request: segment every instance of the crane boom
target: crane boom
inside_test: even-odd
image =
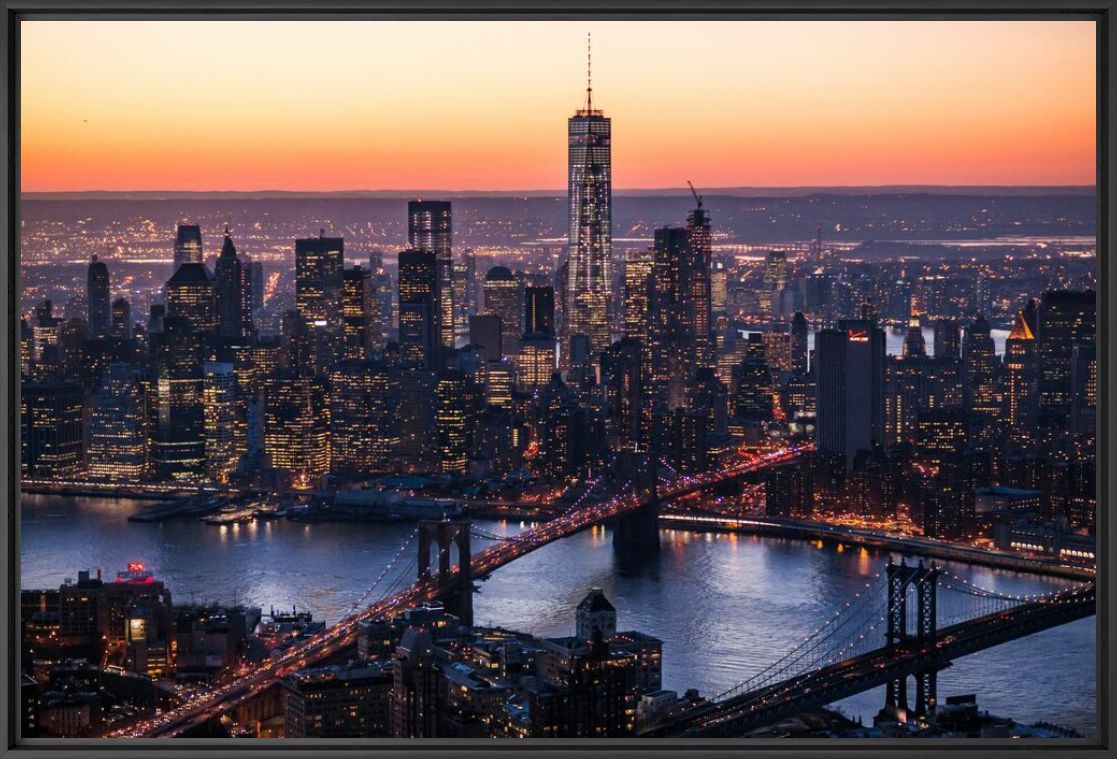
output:
[[[690,180],[687,180],[687,183],[696,201],[698,208],[702,208],[703,204],[702,197],[698,194]]]

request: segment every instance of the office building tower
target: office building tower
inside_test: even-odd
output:
[[[1071,356],[1070,397],[1070,407],[1069,428],[1071,432],[1091,438],[1095,435],[1097,402],[1097,365],[1096,342],[1079,342],[1074,345]]]
[[[238,435],[238,428],[246,424],[245,415],[239,404],[236,389],[236,381],[233,363],[205,361],[203,365],[203,378],[202,389],[205,460],[206,473],[211,479],[225,483],[235,470],[244,451],[237,443],[245,439],[245,432],[242,428]]]
[[[696,195],[697,205],[687,216],[687,229],[689,233],[692,259],[689,279],[686,284],[690,305],[686,311],[688,320],[695,337],[697,365],[712,366],[714,350],[712,340],[712,292],[711,277],[712,255],[711,223],[708,211],[704,209],[701,197]]]
[[[264,296],[264,271],[262,262],[258,261],[252,261],[248,264],[249,274],[249,284],[250,300],[253,318],[258,319],[262,316],[265,301]]]
[[[526,333],[521,340],[516,361],[516,385],[520,389],[529,393],[547,384],[556,367],[556,338],[545,332]]]
[[[213,275],[203,263],[187,262],[180,265],[164,287],[164,296],[167,318],[183,318],[192,329],[199,333],[211,332],[217,325],[215,281]]]
[[[967,330],[962,345],[964,376],[964,404],[979,416],[988,417],[995,417],[999,415],[1001,403],[997,381],[997,359],[990,326],[982,314],[978,314]]]
[[[82,387],[78,383],[56,379],[47,379],[39,382],[22,382],[20,391],[21,474],[26,479],[69,479],[79,477],[85,469],[83,431],[84,395]]]
[[[908,329],[905,338],[902,349],[902,358],[926,357],[926,347],[925,340],[923,336],[918,314],[913,312],[909,319]],[[936,354],[937,356],[938,347],[936,343]]]
[[[184,316],[169,316],[161,317],[161,330],[157,335],[157,373],[151,409],[154,430],[151,453],[155,477],[165,481],[199,479],[203,477],[205,460],[204,411],[202,398],[204,336]],[[180,271],[202,265],[187,263],[180,266]]]
[[[524,289],[525,317],[524,334],[539,333],[554,336],[555,332],[555,312],[554,289],[549,286],[529,286]]]
[[[487,273],[483,287],[486,314],[499,316],[501,323],[501,338],[503,355],[514,356],[517,352],[519,340],[523,332],[522,322],[524,289],[522,283],[506,266],[494,266]]]
[[[437,258],[435,252],[413,249],[399,253],[399,279],[398,283],[400,360],[406,364],[433,369],[442,365],[441,320]]]
[[[323,229],[317,238],[303,238],[295,240],[296,296],[296,308],[310,329],[337,330],[340,326],[341,308],[343,293],[344,239],[339,237],[325,237]]]
[[[936,359],[948,359],[953,360],[959,357],[961,342],[961,332],[959,323],[955,319],[941,318],[934,321],[933,330],[933,354]]]
[[[847,472],[857,452],[884,443],[884,379],[885,335],[872,320],[840,320],[836,329],[826,329],[817,333],[814,359],[817,388],[816,405],[816,441],[820,451],[843,456]]]
[[[436,426],[438,439],[439,469],[442,474],[465,475],[468,469],[470,420],[465,374],[458,370],[446,369],[439,376],[435,391],[436,415]]]
[[[176,228],[176,235],[174,245],[174,252],[173,265],[175,272],[182,265],[187,263],[200,264],[204,262],[203,255],[202,238],[199,225],[178,224]]]
[[[468,342],[469,316],[478,312],[478,287],[476,279],[476,258],[472,249],[467,248],[453,263],[453,292],[454,328],[455,346]]]
[[[20,321],[20,370],[22,375],[29,375],[35,358],[34,331],[25,317],[21,316]]]
[[[309,487],[330,470],[331,457],[329,395],[325,381],[316,377],[302,377],[281,371],[278,377],[264,381],[264,447],[274,468],[288,473],[296,487]]]
[[[402,471],[408,473],[433,472],[440,466],[437,445],[436,404],[431,401],[435,396],[437,381],[436,373],[416,365],[401,368],[398,375],[399,399],[395,410],[399,427],[399,441],[397,463]]]
[[[388,661],[363,664],[332,665],[295,672],[282,677],[284,736],[290,738],[329,738],[384,737],[388,735],[388,695],[392,685],[391,665]]]
[[[104,262],[98,260],[97,256],[93,255],[87,271],[87,286],[86,295],[88,314],[87,322],[89,336],[94,339],[105,338],[109,336],[111,331],[110,280],[108,268]]]
[[[451,203],[447,201],[426,201],[417,200],[408,202],[408,236],[410,248],[435,253],[438,281],[438,300],[436,304],[439,314],[439,339],[444,350],[450,350],[455,346],[454,322],[452,242],[452,224]]]
[[[103,374],[101,384],[90,400],[87,459],[90,476],[95,479],[116,482],[131,483],[140,481],[146,477],[148,470],[148,440],[146,399],[136,366],[123,362],[110,363]]]
[[[113,300],[111,304],[111,322],[110,333],[113,338],[124,340],[130,339],[132,335],[132,329],[131,310],[129,301],[122,297]]]
[[[470,315],[469,345],[478,346],[485,348],[485,356],[488,361],[500,361],[502,354],[502,334],[500,317],[494,314]]]
[[[1006,374],[1005,389],[1005,421],[1012,438],[1022,442],[1028,440],[1035,434],[1038,408],[1036,342],[1035,337],[1022,311],[1018,311],[1012,328],[1006,340],[1004,361]]]
[[[712,260],[711,267],[711,309],[713,316],[726,315],[728,304],[728,266],[724,258],[720,257]]]
[[[359,265],[344,269],[343,280],[342,325],[343,355],[345,359],[365,359],[373,345],[371,338],[373,320],[379,316],[372,313],[373,297],[371,276],[369,271]]]
[[[383,365],[377,362],[348,360],[336,366],[330,376],[331,467],[334,471],[351,475],[370,475],[390,472],[399,442],[399,426],[396,414],[398,391],[394,375]]]
[[[393,737],[402,738],[437,737],[440,675],[434,656],[433,644],[429,631],[422,627],[409,627],[404,633],[395,654],[393,664],[393,684],[389,699],[389,713],[390,731]]]
[[[612,253],[612,207],[611,120],[593,105],[591,80],[587,80],[585,105],[568,120],[568,255],[569,263],[564,310],[564,350],[574,335],[586,335],[590,342],[590,352],[595,355],[608,346],[610,339],[610,301]]]
[[[790,338],[791,368],[794,373],[805,374],[808,370],[808,323],[802,311],[795,313],[791,321]]]
[[[1096,332],[1096,296],[1093,290],[1077,291],[1045,291],[1038,309],[1037,358],[1039,369],[1039,424],[1044,427],[1065,428],[1070,416],[1071,386],[1071,360],[1074,344],[1084,342],[1094,342]]]
[[[227,225],[224,231],[223,245],[215,264],[215,298],[217,315],[218,335],[228,340],[241,341],[249,336],[253,322],[251,288],[251,272],[245,270],[244,263],[238,255]]]
[[[666,227],[654,230],[654,265],[652,277],[653,286],[650,295],[652,359],[652,384],[657,400],[669,410],[681,407],[685,402],[685,390],[692,382],[699,363],[699,343],[696,330],[700,321],[695,314],[701,302],[695,298],[693,283],[703,277],[699,272],[703,265],[702,254],[692,245],[692,232],[688,229]]]
[[[611,450],[637,450],[646,440],[646,423],[643,405],[643,391],[642,344],[634,338],[626,337],[607,348],[601,355],[601,379],[605,393],[605,414],[606,432]]]

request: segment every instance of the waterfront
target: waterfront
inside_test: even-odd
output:
[[[543,548],[494,573],[475,598],[477,623],[491,623],[544,635],[569,634],[573,628],[573,608],[590,586],[601,586],[618,609],[620,628],[640,630],[664,639],[664,686],[679,690],[695,687],[708,696],[764,668],[826,620],[884,566],[885,554],[798,541],[664,530],[661,554],[641,561],[623,560],[613,552],[609,531],[599,527]],[[128,524],[127,516],[143,505],[135,500],[25,496],[22,509],[23,588],[55,587],[80,569],[100,567],[110,578],[130,561],[144,561],[169,587],[178,603],[207,600],[307,608],[329,623],[337,620],[371,583],[414,527],[410,524],[300,524],[279,520],[216,528],[191,518],[156,524]],[[1094,622],[1091,618],[968,657],[940,676],[939,697],[975,691],[981,707],[1026,722],[1045,720],[1070,726],[1087,735],[1094,733]],[[1065,586],[1068,581],[951,564],[948,568],[975,583],[1009,593],[1037,593]],[[842,702],[845,713],[869,720],[884,700],[878,690]],[[519,524],[492,523],[486,530],[515,533]],[[951,601],[944,595],[941,614],[949,617]],[[1023,665],[1042,661],[1042,668]]]

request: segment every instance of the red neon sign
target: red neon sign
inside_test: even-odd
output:
[[[144,571],[144,564],[141,562],[130,562],[127,567],[128,571]]]
[[[857,330],[857,331],[850,329],[848,333],[849,340],[854,342],[865,343],[869,341],[868,335],[866,330]]]

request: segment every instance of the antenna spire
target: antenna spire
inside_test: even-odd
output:
[[[586,111],[593,111],[592,98],[592,33],[587,31],[587,82]]]

